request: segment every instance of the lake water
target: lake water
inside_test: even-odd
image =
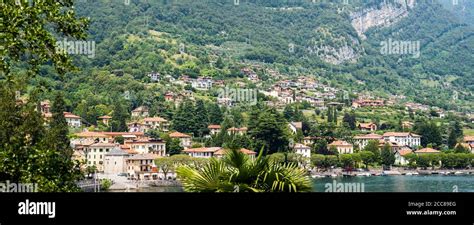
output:
[[[313,179],[313,192],[326,192],[327,184],[330,184],[329,187],[336,187],[332,189],[337,191],[337,185],[340,184],[346,185],[347,184],[358,184],[361,188],[363,183],[363,192],[451,192],[455,191],[462,192],[474,192],[474,175],[454,175],[450,176],[442,175],[415,175],[411,176],[398,175],[394,176],[349,177],[341,177],[331,178],[329,177]],[[141,188],[138,190],[131,190],[131,192],[183,192],[182,187],[150,187],[148,188]]]
[[[448,176],[444,175],[418,175],[408,176],[399,175],[395,176],[382,176],[360,177],[343,177],[331,178],[329,177],[313,179],[313,188],[314,192],[325,192],[327,188],[333,188],[332,190],[339,190],[333,187],[337,186],[339,183],[346,184],[358,184],[361,188],[363,183],[365,193],[366,192],[452,192],[457,190],[459,192],[474,192],[474,175],[468,175]]]

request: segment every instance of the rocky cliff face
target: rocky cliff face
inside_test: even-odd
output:
[[[308,46],[307,50],[310,55],[315,55],[325,62],[337,65],[343,63],[348,62],[352,63],[356,62],[361,55],[363,49],[359,42],[357,38],[347,35],[340,36],[333,34],[331,28],[327,27],[319,27],[313,32],[315,33],[314,37],[310,42]]]
[[[361,39],[365,39],[366,37],[364,34],[367,30],[373,27],[385,27],[397,22],[408,15],[410,9],[415,6],[415,0],[397,0],[392,3],[388,3],[382,2],[378,7],[374,7],[363,9],[363,10],[351,13],[351,21],[352,25],[355,29]]]

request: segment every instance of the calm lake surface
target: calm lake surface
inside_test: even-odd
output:
[[[313,179],[313,192],[326,192],[325,184],[329,184],[334,185],[334,180],[337,184],[341,183],[346,184],[351,184],[355,183],[360,185],[364,184],[364,192],[452,192],[456,190],[459,192],[474,192],[474,175],[454,175],[450,176],[442,175],[416,175],[410,176],[399,175],[395,176],[382,176],[360,177],[343,177],[331,178],[329,177]],[[148,188],[142,188],[138,190],[133,190],[133,192],[183,192],[182,187],[150,187]]]
[[[364,191],[367,192],[452,192],[456,190],[459,192],[474,192],[474,175],[458,175],[454,176],[438,175],[415,175],[411,176],[398,175],[394,176],[382,176],[360,177],[343,177],[331,178],[329,177],[313,179],[313,192],[325,192],[326,190],[325,184],[330,183],[333,187],[336,180],[336,184],[341,183],[356,183],[364,186]]]

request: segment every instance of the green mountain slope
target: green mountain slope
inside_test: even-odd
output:
[[[399,94],[419,102],[451,109],[472,109],[474,85],[474,61],[472,50],[474,46],[473,27],[465,21],[459,19],[449,7],[430,1],[419,1],[411,8],[406,8],[409,14],[386,26],[372,27],[364,33],[366,38],[361,37],[351,23],[354,13],[370,9],[384,9],[382,1],[374,0],[346,5],[341,1],[287,1],[253,0],[235,2],[230,0],[174,1],[170,0],[154,1],[132,1],[129,5],[117,0],[100,0],[96,1],[77,1],[78,13],[91,18],[90,38],[97,42],[95,58],[77,57],[76,61],[84,71],[71,77],[74,82],[69,85],[71,93],[81,91],[78,80],[89,80],[85,76],[102,71],[109,73],[120,70],[129,79],[144,81],[147,73],[153,71],[178,77],[184,74],[194,77],[204,75],[221,78],[239,76],[239,63],[257,63],[277,69],[288,75],[303,74],[316,77],[348,90],[360,92],[366,90],[378,95]],[[420,58],[415,58],[410,55],[381,55],[381,43],[390,39],[394,40],[420,42]],[[387,2],[396,10],[405,7],[397,0]],[[457,93],[458,99],[452,99],[454,89]],[[472,4],[465,5],[472,12]],[[81,85],[95,85],[82,81]],[[217,67],[217,61],[224,62]]]

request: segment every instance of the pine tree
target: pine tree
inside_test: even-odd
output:
[[[194,105],[190,100],[186,100],[179,106],[172,121],[172,128],[177,131],[185,133],[192,133],[197,134],[197,127],[195,123],[195,113],[196,111]]]
[[[223,114],[218,104],[210,104],[208,107],[208,112],[209,112],[208,116],[209,124],[221,124],[223,120]]]
[[[271,154],[280,151],[286,151],[288,146],[288,130],[287,123],[284,117],[278,113],[275,109],[269,109],[259,113],[256,121],[249,126],[249,133],[255,144],[255,149],[258,149],[264,146],[267,154]]]
[[[219,57],[216,62],[216,66],[217,68],[222,69],[224,68],[224,64],[222,59],[223,58]]]

